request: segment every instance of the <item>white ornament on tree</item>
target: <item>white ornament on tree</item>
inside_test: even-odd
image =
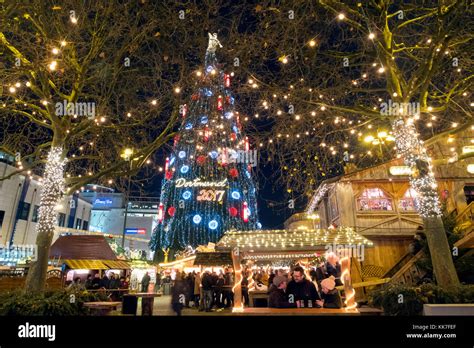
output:
[[[217,38],[217,33],[211,34],[212,33],[208,33],[209,37],[209,42],[208,46],[207,51],[211,53],[216,53],[214,52],[216,51],[218,44],[221,49],[223,47]]]

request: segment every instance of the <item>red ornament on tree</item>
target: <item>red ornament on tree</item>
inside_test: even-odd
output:
[[[191,98],[194,102],[195,101],[199,99],[199,94],[196,93],[192,95]]]
[[[172,206],[170,207],[169,207],[167,211],[168,213],[171,217],[174,216],[176,209]]]
[[[229,170],[229,174],[234,178],[238,177],[238,173],[239,174],[237,169],[236,168],[232,168]]]
[[[228,74],[224,74],[224,81],[225,87],[230,87],[230,75]]]
[[[222,96],[218,96],[217,103],[217,108],[219,111],[223,110],[223,100]]]
[[[234,217],[237,216],[238,212],[238,211],[235,207],[231,207],[230,209],[229,207],[229,211],[230,215]]]
[[[173,177],[173,171],[167,171],[165,175],[166,179],[169,180]]]
[[[197,157],[196,161],[198,165],[203,165],[205,163],[206,159],[207,158],[203,155],[201,155]]]
[[[233,142],[234,141],[238,138],[237,137],[236,133],[231,133],[230,138]]]

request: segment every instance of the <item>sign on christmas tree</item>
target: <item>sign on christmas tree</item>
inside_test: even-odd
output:
[[[189,246],[195,247],[218,241],[225,231],[234,229],[241,230],[253,230],[261,227],[257,215],[256,189],[252,177],[252,169],[256,164],[256,150],[251,150],[248,139],[243,134],[238,112],[235,111],[234,98],[231,93],[231,74],[224,73],[218,66],[215,51],[219,42],[216,35],[209,34],[210,39],[205,59],[205,71],[201,74],[197,89],[191,97],[189,105],[184,105],[181,109],[182,122],[178,134],[175,138],[172,152],[166,161],[158,214],[158,225],[155,229],[150,245],[153,250],[181,250]]]

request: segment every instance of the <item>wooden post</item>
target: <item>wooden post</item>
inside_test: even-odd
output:
[[[235,274],[235,282],[234,286],[232,290],[234,294],[234,303],[233,312],[242,312],[244,308],[242,302],[242,291],[241,286],[242,276],[241,257],[239,249],[237,247],[232,250],[231,256],[232,255],[233,266]]]
[[[356,310],[357,304],[355,301],[355,291],[352,286],[350,270],[350,257],[344,257],[340,260],[341,266],[341,280],[344,286],[345,300],[345,306],[346,304],[345,311],[351,311]]]

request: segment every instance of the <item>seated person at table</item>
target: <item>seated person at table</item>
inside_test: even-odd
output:
[[[295,308],[297,304],[288,302],[288,297],[285,291],[287,288],[287,278],[282,276],[275,276],[273,279],[273,283],[270,288],[268,302],[268,307],[273,308]]]
[[[316,276],[318,285],[320,286],[322,280],[332,276],[335,278],[336,286],[343,285],[340,279],[341,273],[341,266],[339,262],[339,258],[333,253],[329,253],[327,257],[327,261],[320,266],[316,270]]]
[[[335,288],[336,284],[334,276],[331,276],[321,281],[321,294],[322,301],[317,301],[319,305],[323,306],[325,308],[342,308],[342,301],[338,290]]]
[[[297,307],[319,307],[319,305],[315,302],[321,299],[319,295],[314,284],[310,281],[305,278],[304,271],[302,267],[298,266],[294,268],[293,275],[293,279],[288,283],[287,290],[288,298],[290,303],[296,303]]]

